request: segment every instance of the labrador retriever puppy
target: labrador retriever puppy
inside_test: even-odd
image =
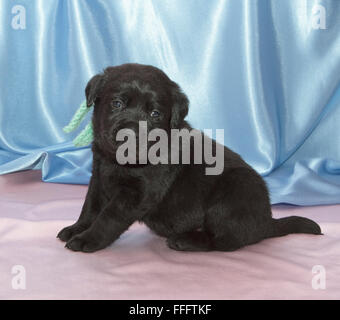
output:
[[[58,235],[59,239],[66,242],[66,247],[74,251],[94,252],[110,245],[136,221],[143,222],[158,235],[166,238],[169,248],[184,251],[232,251],[266,238],[282,236],[293,233],[321,234],[320,226],[310,219],[294,216],[277,219],[272,218],[271,208],[268,190],[261,176],[238,155],[223,145],[223,170],[220,175],[206,175],[207,162],[195,164],[191,159],[189,163],[163,163],[153,164],[148,161],[140,163],[138,156],[136,163],[128,163],[122,164],[117,161],[117,151],[124,141],[117,141],[116,137],[119,130],[127,128],[133,131],[137,140],[139,139],[139,122],[144,120],[149,130],[159,128],[169,133],[174,129],[191,129],[190,125],[184,120],[188,112],[188,99],[176,83],[170,80],[166,74],[159,69],[152,66],[137,64],[125,64],[106,68],[103,73],[96,75],[88,82],[85,92],[88,106],[95,105],[92,119],[94,135],[92,147],[93,155],[93,169],[87,195],[79,218],[76,223],[61,230]],[[149,141],[147,149],[153,145]],[[195,146],[190,142],[190,150]],[[216,142],[212,140],[212,144],[216,147]]]

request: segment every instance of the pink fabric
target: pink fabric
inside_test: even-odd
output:
[[[80,186],[41,183],[38,170],[0,176],[0,298],[5,299],[340,299],[340,206],[300,207],[281,206],[273,208],[275,217],[294,215],[310,217],[321,224],[325,236],[301,235],[291,235],[280,238],[273,238],[231,253],[218,252],[206,253],[183,253],[174,251],[167,248],[164,240],[151,233],[145,226],[134,224],[118,241],[108,248],[93,254],[77,253],[65,249],[63,243],[55,237],[60,228],[71,224],[78,216],[88,187]],[[12,279],[11,269],[15,265],[23,265],[26,271],[26,290],[14,290],[11,285]],[[312,288],[313,265],[323,265],[326,271],[326,290]]]

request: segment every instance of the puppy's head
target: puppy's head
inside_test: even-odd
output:
[[[95,75],[88,83],[85,90],[87,103],[88,106],[94,104],[93,124],[94,134],[94,143],[105,153],[109,155],[114,156],[117,149],[122,142],[117,142],[116,135],[120,129],[130,129],[134,131],[138,142],[139,124],[140,121],[145,121],[147,124],[148,131],[157,128],[163,129],[169,132],[171,128],[181,128],[183,124],[184,119],[188,112],[188,100],[177,84],[169,79],[166,74],[159,69],[151,66],[136,64],[125,64],[114,67],[109,67],[101,74]]]

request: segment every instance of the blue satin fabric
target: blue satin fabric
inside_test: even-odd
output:
[[[340,203],[340,1],[334,0],[184,0],[141,1],[77,0],[1,0],[0,7],[0,174],[27,169],[42,169],[43,180],[49,182],[85,184],[89,181],[92,161],[90,148],[74,148],[71,141],[77,133],[68,136],[62,130],[84,98],[84,88],[90,77],[109,65],[134,62],[154,65],[162,69],[174,80],[180,84],[191,100],[191,106],[188,118],[195,128],[225,129],[225,144],[237,152],[260,173],[264,176],[269,186],[273,203],[281,202],[302,205]],[[312,7],[316,4],[322,4],[326,10],[326,30],[311,29]],[[11,24],[14,15],[11,11],[14,5],[23,5],[26,10],[26,30],[13,30]]]

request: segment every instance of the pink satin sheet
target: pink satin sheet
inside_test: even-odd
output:
[[[298,234],[269,239],[234,252],[184,253],[171,250],[166,246],[165,240],[155,235],[145,225],[135,224],[112,245],[106,249],[90,254],[68,251],[56,236],[60,229],[73,223],[79,215],[87,190],[85,186],[44,183],[40,181],[41,173],[36,170],[0,176],[0,299],[7,299],[340,299],[340,206],[319,206],[311,207],[277,206],[273,207],[273,213],[275,217],[298,215],[312,218],[320,224],[324,235],[318,236]],[[26,289],[13,289],[12,281],[16,274],[12,274],[12,268],[18,265],[24,267],[26,274]],[[313,289],[312,279],[319,274],[312,272],[313,266],[321,265],[326,273],[326,289]]]

